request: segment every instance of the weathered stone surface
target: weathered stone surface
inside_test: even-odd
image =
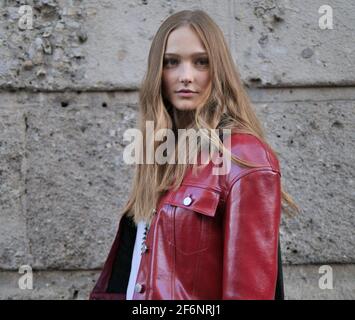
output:
[[[13,284],[19,274],[0,271],[0,298],[8,299],[85,299],[98,273],[81,270],[101,268],[113,240],[119,220],[119,210],[127,199],[134,168],[123,163],[122,152],[127,142],[123,142],[123,131],[135,126],[139,86],[146,69],[147,56],[153,35],[163,20],[172,13],[185,9],[203,8],[222,28],[244,82],[249,86],[252,99],[265,127],[270,144],[279,152],[284,186],[301,208],[301,214],[293,219],[282,218],[281,241],[286,278],[286,294],[289,299],[354,299],[354,233],[355,93],[355,44],[353,40],[355,9],[351,1],[332,0],[327,2],[333,9],[334,30],[321,30],[318,24],[323,1],[252,0],[226,1],[86,1],[50,0],[30,1],[0,0],[0,269],[13,271],[25,264],[46,271],[38,273],[38,286],[31,293],[15,290]],[[319,290],[317,264],[333,264],[335,290]],[[31,5],[34,14],[33,29],[20,29],[18,7],[24,4]],[[272,90],[260,87],[280,87]]]
[[[273,101],[271,92],[269,98],[266,90],[263,98],[259,92],[259,99],[264,99],[263,103],[258,103],[256,107],[267,131],[269,139],[272,145],[280,154],[282,177],[285,188],[295,199],[302,211],[296,218],[283,220],[281,235],[283,250],[285,254],[285,261],[296,264],[331,262],[351,263],[355,261],[354,242],[355,219],[354,214],[355,203],[354,182],[355,163],[354,159],[355,141],[355,94],[348,94],[350,100],[336,99],[317,99],[317,90],[303,90],[299,93],[284,94],[284,101]],[[324,91],[319,89],[318,97]]]
[[[91,290],[99,273],[96,271],[54,271],[33,271],[32,289],[20,289],[19,280],[24,275],[16,272],[4,271],[0,271],[0,300],[80,300],[84,300],[88,299]]]
[[[73,299],[83,300],[88,299],[91,291],[99,275],[99,271],[66,271],[55,270],[51,271],[33,271],[33,289],[19,289],[19,278],[24,275],[16,272],[0,272],[0,299],[15,300],[13,299],[28,300],[75,300]],[[324,273],[320,273],[320,269],[321,265],[307,265],[287,266],[283,266],[285,295],[286,300],[355,300],[355,284],[353,280],[355,276],[355,265],[328,265],[331,267],[333,276],[333,289],[321,289],[319,282]]]
[[[135,106],[121,103],[119,95],[109,94],[88,95],[82,98],[75,94],[63,95],[44,96],[39,106],[28,111],[27,115],[28,121],[28,165],[29,171],[27,176],[28,194],[28,233],[34,257],[33,267],[37,268],[82,269],[98,268],[107,253],[107,246],[111,241],[119,220],[119,206],[124,205],[131,178],[130,167],[123,163],[122,155],[123,145],[122,135],[124,130],[135,125]]]
[[[2,220],[1,226],[4,230],[1,240],[2,257],[0,266],[6,269],[17,269],[20,264],[29,264],[35,268],[83,269],[100,267],[106,255],[119,220],[119,210],[127,199],[133,167],[125,164],[122,157],[122,151],[127,142],[122,141],[124,130],[135,126],[136,117],[135,94],[117,94],[113,93],[79,94],[75,93],[38,94],[31,104],[26,103],[26,94],[19,98],[16,94],[11,95],[14,103],[16,99],[23,102],[21,119],[13,113],[5,130],[6,134],[1,137],[4,144],[15,145],[18,139],[26,140],[26,145],[14,146],[12,154],[7,148],[7,157],[2,158],[4,177],[8,176],[8,185],[3,185]],[[15,240],[29,244],[33,258],[22,254],[17,260],[15,256],[24,251]],[[21,194],[25,198],[26,209],[22,209],[17,183],[25,189]],[[6,128],[15,128],[19,121],[18,133],[14,134]],[[11,154],[15,156],[22,151],[21,158],[10,161]],[[21,161],[27,166],[21,172]],[[10,103],[7,113],[12,109]],[[11,208],[10,199],[14,204]]]
[[[355,276],[355,265],[346,265],[327,264],[327,274],[321,269],[322,265],[307,265],[285,266],[283,269],[284,273],[285,299],[290,300],[355,300],[355,284],[354,280]],[[320,286],[319,283],[324,284],[324,276],[329,276],[329,266],[331,269],[332,275],[332,289],[325,288]]]
[[[127,198],[134,168],[123,163],[123,147],[129,143],[122,140],[124,130],[135,126],[137,94],[76,93],[72,92],[52,94],[2,94],[3,107],[2,111],[3,119],[2,144],[12,146],[2,149],[3,176],[2,193],[2,252],[1,267],[7,269],[17,269],[20,264],[30,264],[35,268],[83,269],[101,267],[113,239],[119,218],[119,209]],[[301,90],[265,90],[251,91],[251,96],[256,105],[256,109],[266,129],[270,143],[279,152],[285,189],[291,194],[302,209],[302,213],[294,219],[283,218],[281,240],[285,263],[296,264],[333,262],[354,263],[354,218],[352,214],[355,208],[353,187],[354,173],[354,96],[350,90]],[[18,156],[17,162],[8,158],[14,154]]]
[[[153,36],[161,22],[171,13],[188,8],[197,8],[195,1],[175,2],[159,2],[155,1],[147,2],[122,0],[118,1],[103,1],[92,0],[83,2],[61,1],[44,1],[28,2],[33,8],[33,30],[19,30],[18,23],[20,16],[18,12],[19,5],[14,1],[7,1],[7,5],[0,7],[0,15],[6,19],[0,24],[0,33],[13,35],[3,39],[0,48],[0,55],[11,59],[0,59],[0,87],[20,87],[48,89],[79,88],[105,89],[120,88],[138,88],[145,71],[148,52]],[[215,2],[209,0],[203,2],[203,8],[207,11],[215,14],[222,28],[228,28],[228,2],[224,2],[222,6],[216,6]]]
[[[299,0],[293,1],[271,0],[254,0],[252,1],[234,1],[234,34],[231,45],[242,76],[245,82],[251,85],[264,86],[284,86],[327,85],[339,84],[346,85],[354,84],[355,46],[353,39],[355,28],[354,18],[355,14],[355,8],[351,2],[334,0],[325,2],[321,0],[309,1]],[[319,20],[325,13],[319,13],[320,6],[327,5],[333,9],[333,29],[320,29]]]
[[[0,102],[0,268],[8,268],[21,262],[23,258],[29,256],[26,225],[26,205],[24,177],[26,170],[26,159],[25,154],[26,146],[24,113],[13,104],[9,107],[5,99]]]
[[[300,0],[291,2],[282,0],[196,1],[108,1],[89,0],[84,2],[60,1],[26,1],[33,8],[33,29],[21,30],[19,24],[19,2],[8,0],[0,8],[0,88],[34,88],[47,90],[69,88],[114,89],[121,88],[138,88],[145,72],[149,48],[154,34],[163,20],[171,14],[184,9],[202,9],[209,13],[222,29],[240,70],[243,80],[251,86],[319,85],[339,84],[346,85],[354,84],[355,46],[352,35],[355,31],[355,9],[351,1],[332,0],[326,3],[333,8],[333,29],[322,30],[319,26],[319,19],[324,14],[317,12],[325,2],[321,0],[312,1]]]

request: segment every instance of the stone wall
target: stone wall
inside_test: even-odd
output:
[[[291,299],[355,299],[354,201],[355,109],[355,7],[351,1],[261,0],[184,1],[72,0],[0,1],[0,299],[86,299],[96,279],[110,248],[120,218],[118,213],[129,193],[133,167],[123,163],[122,153],[126,144],[123,140],[123,131],[136,125],[138,91],[145,69],[151,40],[162,21],[171,14],[184,9],[204,9],[222,29],[251,98],[266,130],[270,143],[279,153],[284,187],[302,208],[301,214],[294,219],[282,218],[281,240],[285,273],[286,298]],[[34,272],[33,289],[21,290],[18,285],[19,267],[30,264]],[[331,266],[334,280],[333,289],[321,289],[318,281],[322,275],[318,269],[323,265]],[[319,8],[326,4],[333,8],[333,29],[321,29]],[[29,5],[33,14],[33,28],[23,27],[19,8],[23,5]]]

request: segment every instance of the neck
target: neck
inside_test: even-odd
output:
[[[194,110],[182,111],[179,110],[175,108],[173,108],[173,118],[175,125],[176,129],[184,129],[193,126],[194,121],[194,117],[195,113]]]

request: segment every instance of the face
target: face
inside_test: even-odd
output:
[[[207,53],[201,41],[195,32],[189,26],[183,26],[171,32],[167,40],[166,50],[164,54],[163,80],[163,94],[170,102],[174,107],[181,111],[190,110],[194,110],[201,99],[203,94],[206,90],[210,81],[209,68],[209,62]],[[190,90],[190,93],[178,92],[181,90]]]

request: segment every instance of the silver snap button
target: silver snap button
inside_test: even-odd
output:
[[[188,196],[184,198],[183,203],[185,206],[189,206],[192,202],[192,200],[190,196]]]
[[[139,283],[138,282],[135,286],[135,292],[139,293],[143,292],[143,285]]]
[[[143,244],[142,247],[141,252],[142,250],[142,254],[146,252],[147,252],[148,248],[146,244]]]

